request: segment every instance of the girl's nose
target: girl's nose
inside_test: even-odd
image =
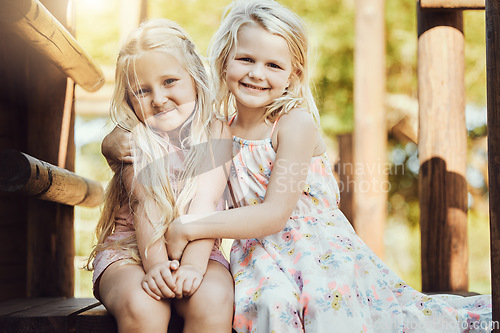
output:
[[[249,77],[255,79],[260,80],[264,80],[265,78],[265,76],[264,71],[260,65],[255,65],[249,72]]]
[[[168,98],[164,93],[160,92],[155,92],[153,96],[152,103],[153,106],[161,106],[167,102],[168,100]]]

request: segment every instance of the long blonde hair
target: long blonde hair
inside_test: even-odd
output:
[[[315,121],[319,126],[319,114],[310,88],[308,68],[308,45],[305,25],[302,19],[285,7],[272,0],[236,0],[229,5],[224,13],[224,17],[219,28],[211,41],[209,58],[212,77],[216,94],[216,109],[228,120],[229,115],[235,112],[235,102],[234,97],[228,89],[226,82],[226,72],[229,59],[232,49],[237,47],[237,35],[240,28],[244,25],[252,22],[258,24],[270,33],[284,38],[288,46],[292,59],[292,78],[289,86],[281,97],[277,98],[266,110],[266,120],[273,121],[282,114],[298,107],[307,109],[312,115]]]
[[[190,203],[197,191],[197,180],[208,150],[199,144],[208,141],[210,135],[207,131],[211,128],[213,100],[208,78],[202,61],[189,37],[176,23],[166,19],[156,19],[141,24],[129,37],[122,47],[117,58],[115,78],[115,87],[111,103],[111,118],[116,125],[132,133],[134,145],[138,152],[133,165],[134,171],[134,183],[140,182],[146,193],[144,201],[145,212],[149,221],[154,227],[155,231],[146,248],[162,238],[170,222],[180,215],[186,214]],[[146,52],[151,50],[160,51],[173,56],[183,65],[192,78],[196,93],[196,103],[193,111],[179,132],[185,134],[180,143],[185,155],[176,183],[172,185],[172,167],[169,155],[172,145],[167,138],[139,120],[131,106],[128,96],[132,82],[137,82],[135,71],[135,61]],[[140,264],[141,260],[138,250],[135,236],[120,241],[105,243],[106,238],[113,233],[115,224],[115,215],[119,207],[130,203],[130,194],[125,191],[120,173],[116,173],[111,179],[106,192],[102,213],[96,228],[97,243],[89,257],[86,268],[92,270],[91,262],[100,251],[110,248],[126,249],[134,261]]]

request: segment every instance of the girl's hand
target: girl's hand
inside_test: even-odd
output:
[[[108,164],[112,169],[114,171],[116,171],[122,163],[133,163],[133,155],[131,141],[132,137],[131,133],[117,126],[103,139],[101,146],[101,151],[106,159]]]
[[[180,260],[180,259],[185,248],[189,242],[187,236],[182,232],[185,226],[183,223],[188,219],[188,215],[184,215],[175,219],[169,226],[165,235],[167,246],[167,251],[169,258]]]
[[[197,267],[193,265],[185,264],[180,266],[178,270],[173,273],[174,277],[176,281],[176,290],[175,292],[176,298],[189,297],[195,293],[199,287],[203,279],[203,272]]]
[[[163,298],[175,298],[176,285],[175,280],[172,275],[172,271],[179,269],[179,263],[176,259],[172,261],[167,261],[159,263],[150,268],[143,279],[142,286],[145,292],[152,297],[157,300],[161,300]]]

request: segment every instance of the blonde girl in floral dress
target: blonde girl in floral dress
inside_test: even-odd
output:
[[[230,182],[236,208],[212,214],[192,214],[179,217],[169,227],[166,235],[168,252],[172,258],[179,258],[185,245],[194,240],[208,238],[234,238],[230,263],[235,285],[235,314],[233,328],[238,332],[448,332],[488,331],[491,318],[491,296],[464,297],[449,295],[427,296],[410,287],[385,265],[357,235],[349,222],[338,208],[339,192],[319,129],[319,115],[309,87],[307,59],[307,38],[302,21],[285,7],[271,0],[233,1],[212,42],[210,60],[220,109],[228,118],[233,138],[233,165]]]

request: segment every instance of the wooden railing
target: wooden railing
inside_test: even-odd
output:
[[[97,91],[104,83],[104,77],[100,69],[78,44],[74,38],[51,14],[38,0],[1,0],[0,21],[11,30],[31,45],[40,53],[46,56],[60,69],[70,77],[83,88],[88,91]]]
[[[29,155],[13,150],[9,150],[0,153],[0,190],[7,192],[28,195],[41,199],[71,205],[77,205],[93,207],[99,205],[103,199],[103,189],[100,183],[81,177],[70,171],[58,167],[46,162],[41,161]]]

